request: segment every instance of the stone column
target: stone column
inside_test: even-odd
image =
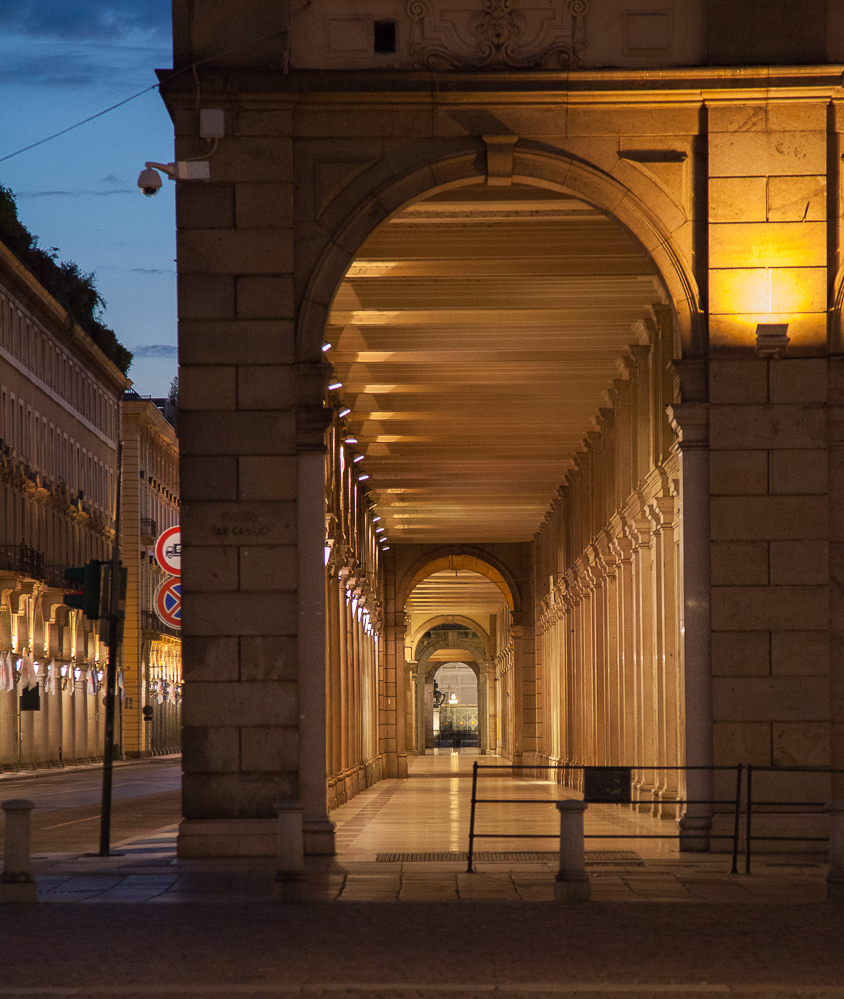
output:
[[[844,358],[839,344],[837,354],[827,360],[828,401],[827,406],[829,543],[829,652],[831,768],[844,769]],[[844,774],[832,774],[832,798],[839,800],[844,799]]]
[[[0,772],[18,770],[19,764],[17,699],[18,695],[18,688],[16,684],[11,691],[0,690]],[[15,659],[11,661],[13,671]]]
[[[324,546],[325,539],[324,448],[319,447],[300,451],[297,457],[297,533],[299,737],[299,799],[304,807],[303,832],[306,854],[334,854],[334,825],[327,816],[326,777],[325,593]]]
[[[477,685],[478,695],[478,716],[479,738],[479,755],[486,755],[488,751],[488,671],[487,664],[478,664],[479,668]]]
[[[20,764],[23,770],[30,770],[35,768],[35,738],[34,711],[21,711],[19,705],[20,719]],[[22,684],[18,684],[16,690],[19,699],[25,688]]]
[[[426,678],[424,664],[417,662],[415,675],[416,687],[416,744],[418,755],[426,755],[426,736],[425,685]]]
[[[62,762],[66,766],[75,762],[75,725],[74,696],[69,690],[65,688],[65,684],[72,684],[73,665],[63,664],[67,665],[68,675],[59,679],[62,717],[61,736],[62,734],[61,753]]]
[[[328,800],[331,807],[336,806],[336,778],[341,769],[341,724],[340,635],[340,618],[344,610],[342,592],[337,576],[336,567],[332,562],[329,566],[329,578],[327,586],[327,694],[329,706],[327,714],[329,751],[328,756],[329,798],[333,797],[335,801]]]
[[[37,676],[40,698],[40,710],[34,713],[34,763],[40,769],[51,766],[50,737],[50,720],[51,706],[49,702],[49,695],[45,692],[47,664],[42,660]]]
[[[74,703],[74,756],[76,763],[83,764],[91,762],[88,756],[88,740],[87,736],[88,728],[87,693],[84,667],[77,667],[79,671],[79,676],[76,680],[73,697]],[[71,664],[71,669],[76,669]]]
[[[638,740],[637,763],[646,768],[654,766],[656,762],[656,690],[654,634],[654,562],[653,539],[649,523],[640,509],[632,528],[638,540],[637,553],[638,583],[637,620],[639,632],[638,648],[637,697],[638,715],[637,720]],[[647,800],[653,798],[657,773],[650,769],[642,769],[634,783],[641,797]],[[650,803],[643,803],[638,810],[651,811],[653,807]]]
[[[338,642],[339,652],[338,729],[338,736],[340,751],[338,773],[340,777],[338,787],[342,789],[339,793],[338,803],[342,804],[346,801],[345,776],[349,766],[347,719],[349,708],[348,662],[349,638],[349,606],[346,598],[347,592],[345,586],[340,586],[338,596],[339,622]]]
[[[62,703],[63,699],[61,687],[60,664],[55,665],[55,693],[46,695],[49,702],[49,709],[47,730],[48,734],[48,762],[51,767],[61,766],[61,750],[63,738],[62,730],[63,716]]]
[[[711,660],[710,631],[711,627],[709,405],[703,402],[687,402],[670,407],[672,428],[679,437],[681,484],[681,545],[683,572],[683,643],[685,722],[685,764],[691,766],[711,766],[713,759]],[[711,805],[688,805],[680,822],[680,851],[708,851],[713,809]],[[694,800],[712,799],[714,783],[711,770],[689,770],[686,775],[686,798]]]

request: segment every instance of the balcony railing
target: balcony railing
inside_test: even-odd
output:
[[[151,518],[141,518],[140,523],[140,532],[142,536],[146,536],[157,537],[158,532],[157,529],[157,523],[155,519]]]
[[[44,554],[38,550],[25,545],[7,545],[0,547],[0,569],[16,572],[28,577],[38,579],[44,579]]]
[[[181,633],[179,629],[172,628],[164,623],[154,611],[145,610],[141,612],[141,626],[144,631],[156,632],[160,634],[165,634],[177,638],[181,638]]]

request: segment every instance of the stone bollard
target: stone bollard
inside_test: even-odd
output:
[[[827,879],[827,900],[833,902],[844,903],[844,801],[828,802],[826,808],[830,817],[830,846],[829,851],[830,869]]]
[[[2,808],[5,814],[4,823],[4,865],[0,881],[0,903],[9,902],[37,902],[36,884],[32,874],[30,854],[30,813],[35,804],[29,800],[13,799],[2,802]]]
[[[591,887],[585,868],[584,833],[584,814],[587,807],[586,802],[574,800],[556,801],[556,806],[560,814],[560,866],[555,881],[555,901],[566,902],[585,902],[591,899]]]
[[[302,901],[302,884],[305,869],[303,835],[303,818],[304,806],[295,800],[281,800],[274,805],[278,813],[278,863],[276,877],[276,896],[283,901]]]

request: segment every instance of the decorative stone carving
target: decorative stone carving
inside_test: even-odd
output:
[[[431,70],[455,69],[510,68],[565,69],[579,66],[579,54],[585,42],[585,18],[589,0],[568,0],[558,3],[547,0],[451,0],[446,4],[441,0],[409,0],[406,10],[411,22],[411,53],[418,67]]]

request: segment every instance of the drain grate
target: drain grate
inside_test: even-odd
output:
[[[379,853],[376,858],[376,862],[399,863],[426,862],[465,862],[469,859],[466,851],[454,852],[404,853]],[[532,861],[553,862],[559,860],[559,853],[538,851],[524,852],[483,852],[479,851],[474,853],[474,859],[479,862],[528,862]],[[586,864],[618,863],[643,864],[640,857],[635,851],[585,851]]]

